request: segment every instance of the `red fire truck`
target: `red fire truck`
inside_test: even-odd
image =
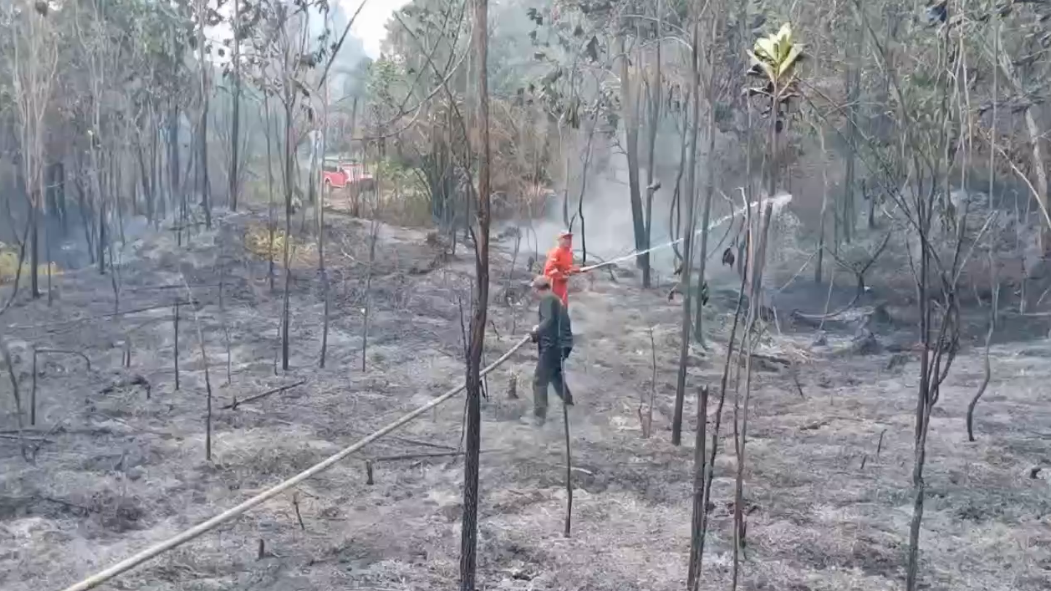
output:
[[[326,161],[323,165],[322,171],[323,183],[326,190],[338,190],[355,189],[359,192],[372,189],[374,184],[373,176],[365,172],[363,165],[359,163],[349,162]]]

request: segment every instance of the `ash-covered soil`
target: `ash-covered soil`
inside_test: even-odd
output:
[[[368,222],[331,215],[326,250],[331,316],[326,367],[318,368],[324,301],[313,245],[298,243],[291,284],[291,368],[280,368],[281,265],[271,292],[265,259],[246,250],[244,237],[262,216],[225,215],[213,231],[197,234],[181,249],[169,232],[126,245],[119,262],[119,303],[110,277],[88,268],[55,278],[54,302],[21,300],[1,318],[24,407],[32,395],[33,347],[82,352],[92,363],[66,353],[40,353],[36,365],[37,426],[25,429],[30,463],[20,453],[10,382],[4,375],[0,404],[0,586],[6,591],[57,590],[220,512],[341,449],[464,380],[462,329],[469,316],[474,257],[466,250],[445,261],[424,232],[381,225],[368,297]],[[705,383],[717,391],[733,308],[718,296],[706,316],[710,348],[691,357],[684,446],[669,444],[681,308],[623,271],[577,278],[570,301],[577,345],[567,371],[578,403],[571,409],[574,503],[572,538],[562,537],[566,495],[562,413],[552,393],[552,420],[540,431],[518,422],[530,413],[533,352],[528,346],[488,377],[482,429],[479,581],[485,589],[656,591],[684,588],[688,553],[696,392]],[[797,327],[769,338],[764,355],[797,363],[793,370],[765,362],[753,379],[746,462],[747,533],[742,589],[772,591],[877,590],[902,588],[911,505],[912,445],[917,363],[885,348],[872,355],[839,355],[852,338],[847,326],[829,326],[825,345],[813,346],[814,332]],[[464,400],[457,398],[296,489],[108,584],[110,589],[299,591],[450,589],[457,579],[463,457],[451,455],[460,445]],[[991,352],[993,378],[977,412],[977,443],[967,443],[963,414],[983,375],[981,348],[963,348],[932,419],[925,477],[929,492],[922,535],[922,580],[931,590],[1032,591],[1051,589],[1051,407],[1047,395],[1051,346],[1042,340],[994,345]],[[536,321],[524,284],[528,256],[504,241],[494,247],[487,360],[496,359]],[[728,589],[731,557],[733,392],[724,409],[702,589]],[[213,397],[212,461],[205,460],[206,385],[197,327],[204,338]],[[654,394],[654,436],[643,439],[638,408]],[[195,300],[179,309],[179,389],[175,387],[174,301]],[[231,409],[228,404],[301,379],[305,384]],[[367,348],[363,356],[365,309],[369,309]],[[373,484],[367,484],[365,460],[372,460]]]

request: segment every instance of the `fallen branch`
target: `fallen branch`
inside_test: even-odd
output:
[[[565,466],[563,464],[551,462],[540,460],[532,459],[531,461],[534,463],[550,467],[557,468],[562,468]],[[590,476],[594,475],[593,471],[575,466],[571,466],[570,469],[572,472],[576,472],[586,474]]]
[[[122,290],[127,293],[133,293],[145,291],[177,289],[183,289],[183,284],[164,284],[164,285],[136,287]],[[203,284],[191,285],[191,288],[195,289],[217,287],[221,285],[221,284]]]
[[[144,376],[136,374],[127,379],[120,379],[98,391],[101,394],[107,395],[112,393],[119,388],[125,388],[133,386],[140,386],[145,388],[147,400],[149,400],[151,395],[152,385]]]
[[[413,439],[397,436],[393,436],[389,439],[406,443],[444,450],[452,450],[456,449],[455,447],[443,444],[429,442]],[[356,433],[360,435],[367,435],[368,432],[358,430],[350,429],[350,433]]]
[[[128,310],[122,311],[118,313],[109,313],[68,320],[29,325],[22,325],[16,324],[11,326],[12,329],[27,329],[50,328],[83,322],[111,318],[117,316],[126,316],[132,314],[154,310],[167,307],[172,304],[164,303]],[[196,300],[190,301],[179,301],[176,305],[186,305],[191,304],[195,307],[201,305],[201,301]]]
[[[86,514],[90,514],[94,512],[92,509],[78,504],[50,497],[39,497],[41,501],[49,502],[66,507],[81,510]]]
[[[220,408],[223,410],[236,410],[239,405],[253,402],[268,396],[285,391],[298,386],[305,384],[307,380],[300,380],[294,383],[281,386],[256,395],[251,396],[243,400],[239,401],[235,397],[232,403],[226,405]]]
[[[107,421],[112,421],[126,426],[134,431],[149,433],[165,438],[169,438],[173,436],[173,433],[159,430],[139,425],[135,425],[117,417],[98,411],[88,411],[91,416],[98,417]]]
[[[0,439],[9,440],[32,442],[37,441],[43,443],[53,443],[53,441],[45,438],[41,438],[28,436],[11,435],[7,434],[0,434]]]
[[[827,419],[805,424],[799,427],[799,430],[803,431],[812,430],[816,430],[828,425],[832,422],[833,419]]]
[[[405,454],[386,456],[373,457],[369,461],[374,464],[378,462],[400,461],[443,457],[458,456],[463,455],[463,450],[452,450],[450,451],[436,452]],[[481,450],[480,453],[495,453],[511,451],[507,449],[499,449],[495,450]]]
[[[790,360],[772,355],[750,352],[749,357],[782,365],[786,367],[791,367],[792,363]]]
[[[850,302],[838,310],[820,315],[805,314],[798,311],[793,311],[792,316],[798,318],[823,321],[837,317],[853,308],[865,292],[865,286],[864,275],[875,262],[882,253],[889,241],[892,233],[887,233],[874,254],[870,258],[868,262],[858,269],[839,258],[837,253],[826,247],[826,250],[840,266],[854,273],[857,280],[856,293]]]
[[[65,354],[78,356],[84,360],[88,371],[92,371],[92,365],[88,356],[81,352],[72,350],[60,349],[38,348],[40,349],[34,349],[34,354]]]

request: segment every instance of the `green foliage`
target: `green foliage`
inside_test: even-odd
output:
[[[399,185],[403,188],[409,188],[420,189],[420,177],[410,167],[403,163],[391,158],[384,158],[377,163],[376,168],[376,174],[384,184],[395,183]]]
[[[753,74],[757,74],[756,69],[764,74],[768,82],[778,89],[787,88],[793,83],[797,64],[803,60],[803,45],[793,39],[791,25],[786,22],[776,34],[765,37],[760,37],[755,43],[753,50],[748,52],[753,66]]]
[[[241,33],[250,48],[244,58],[255,85],[263,92],[280,98],[284,101],[297,101],[299,96],[310,99],[313,85],[308,81],[310,71],[324,66],[338,42],[331,40],[332,31],[326,26],[318,35],[307,35],[308,42],[301,48],[301,32],[306,23],[302,13],[313,11],[328,14],[328,0],[295,0],[291,6],[281,0],[258,0],[253,3],[246,3],[247,13],[242,13],[243,24]],[[303,104],[311,118],[310,105]]]
[[[579,129],[584,119],[597,123],[602,119],[615,131],[618,117],[609,113],[617,108],[619,97],[615,87],[600,84],[596,87],[583,73],[585,67],[603,67],[610,58],[609,39],[604,30],[605,22],[595,10],[596,6],[588,3],[577,3],[545,11],[530,7],[525,14],[534,27],[528,34],[534,48],[533,57],[538,66],[538,76],[519,87],[516,99],[519,104],[532,105],[537,102],[554,118],[563,121],[570,129]],[[586,85],[593,96],[592,100],[581,99]]]
[[[372,63],[368,70],[366,86],[368,95],[372,98],[375,104],[385,104],[393,102],[392,87],[400,80],[404,73],[400,67],[391,60],[382,58]]]

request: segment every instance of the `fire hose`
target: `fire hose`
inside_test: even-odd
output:
[[[63,590],[68,591],[85,591],[96,587],[107,581],[195,538],[243,514],[249,510],[330,468],[336,463],[454,397],[466,388],[466,383],[447,391],[433,400],[387,425],[317,464],[224,512],[122,561]],[[527,335],[494,362],[481,370],[480,377],[484,376],[506,361],[531,339]]]
[[[595,264],[581,267],[579,272],[583,273],[611,266],[623,261],[632,259],[641,255],[670,247],[684,241],[685,236],[678,239],[645,249],[633,251],[625,255]],[[748,207],[755,207],[769,203],[774,210],[779,210],[792,200],[791,194],[782,194],[772,198],[766,198],[753,203]],[[697,235],[715,228],[731,220],[745,212],[747,208],[742,208],[718,219],[710,223],[708,227],[697,230],[693,233]]]

